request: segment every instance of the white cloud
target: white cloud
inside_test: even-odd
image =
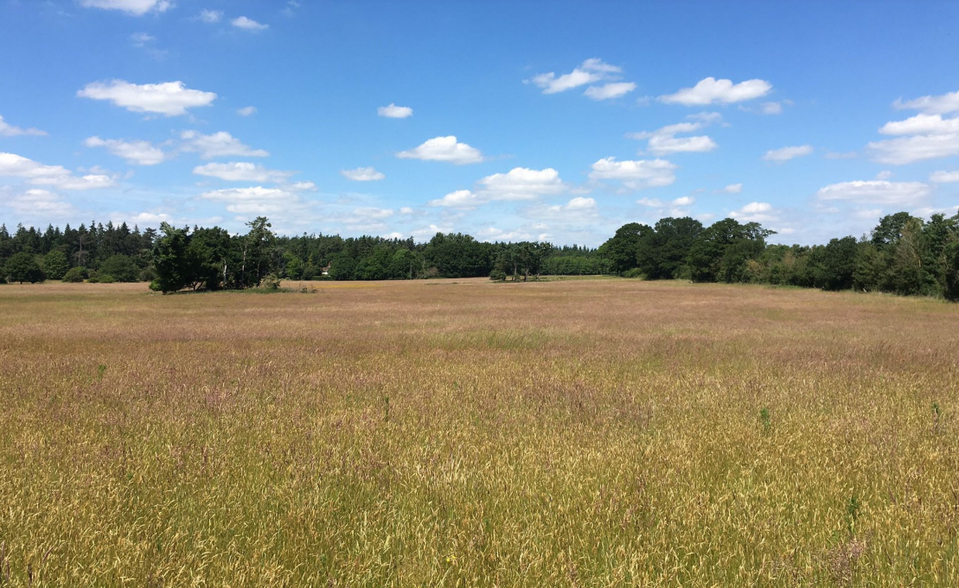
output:
[[[925,96],[915,99],[907,101],[899,99],[894,102],[893,106],[898,109],[904,109],[919,110],[927,114],[944,114],[959,111],[959,91],[937,96]]]
[[[61,198],[58,194],[42,189],[30,189],[13,197],[7,204],[11,209],[25,215],[41,216],[45,218],[60,218],[74,215],[76,211],[72,205]]]
[[[202,9],[197,18],[197,19],[205,23],[212,24],[218,23],[222,20],[223,16],[223,12],[219,10]]]
[[[932,115],[920,114],[904,120],[889,122],[879,129],[880,134],[897,135],[935,134],[954,133],[959,133],[959,117],[945,119],[939,114]]]
[[[362,208],[357,208],[353,210],[353,216],[351,224],[357,224],[372,221],[377,221],[384,220],[393,216],[395,213],[393,209],[387,209],[372,207],[366,207]]]
[[[34,128],[29,128],[25,129],[13,126],[5,122],[3,116],[0,116],[0,136],[5,136],[9,137],[14,136],[46,136],[47,132]]]
[[[715,103],[727,104],[750,100],[767,95],[773,86],[768,82],[760,79],[748,80],[735,85],[730,79],[717,79],[708,76],[693,87],[681,89],[676,94],[660,96],[659,100],[665,103],[676,103],[689,106],[696,105],[707,105]]]
[[[768,115],[777,115],[782,113],[782,105],[778,102],[768,102],[761,104],[761,113]]]
[[[622,181],[625,187],[634,190],[650,187],[660,187],[672,184],[676,180],[674,172],[677,166],[667,160],[660,159],[648,160],[632,160],[617,161],[615,157],[609,157],[599,160],[593,164],[589,177],[595,180],[615,180]]]
[[[136,85],[122,80],[114,80],[109,83],[95,82],[78,91],[77,96],[98,100],[107,100],[132,112],[161,114],[165,116],[176,116],[185,114],[189,108],[208,106],[218,97],[215,93],[189,89],[180,81],[155,84]]]
[[[799,157],[809,155],[814,151],[812,145],[803,145],[801,146],[790,146],[768,151],[763,155],[762,159],[768,161],[780,163]]]
[[[643,198],[636,201],[636,203],[645,206],[655,208],[660,208],[664,205],[662,201],[658,199]]]
[[[929,196],[931,192],[930,186],[920,182],[891,182],[883,180],[874,180],[870,181],[855,181],[832,184],[819,189],[816,198],[820,201],[849,201],[863,204],[882,205],[913,205]]]
[[[450,193],[440,199],[430,201],[428,205],[466,210],[472,209],[492,201],[519,201],[534,200],[543,195],[555,195],[567,191],[568,187],[561,179],[555,169],[549,168],[538,170],[517,167],[506,173],[498,173],[487,176],[478,181],[476,191],[458,190]],[[580,205],[586,201],[574,199]]]
[[[718,146],[709,136],[675,137],[677,133],[694,132],[709,123],[699,122],[692,123],[686,122],[666,126],[654,131],[627,134],[628,137],[643,140],[648,140],[647,147],[649,151],[655,155],[664,155],[682,152],[708,152],[713,150]]]
[[[133,45],[137,47],[142,47],[156,40],[155,37],[147,33],[142,32],[138,32],[131,35],[130,40]]]
[[[224,189],[207,192],[200,195],[201,199],[224,204],[229,212],[241,215],[263,215],[280,214],[288,212],[292,209],[302,207],[299,197],[292,192],[279,188],[265,188],[261,186],[232,189]]]
[[[875,177],[876,180],[886,180],[890,179],[893,175],[891,171],[887,170],[883,170],[878,173]]]
[[[674,206],[689,206],[695,203],[695,198],[688,196],[680,197],[673,200],[671,204]]]
[[[828,152],[824,154],[824,158],[832,160],[840,160],[853,159],[859,156],[857,152]]]
[[[959,182],[959,171],[954,171],[950,172],[944,171],[936,171],[930,175],[930,181],[937,183],[946,183]]]
[[[900,138],[871,142],[867,146],[874,161],[896,165],[901,165],[923,160],[947,157],[959,154],[959,115],[944,119],[943,114],[959,111],[959,92],[938,96],[927,96],[904,102],[900,99],[894,103],[894,107],[901,109],[918,109],[921,113],[904,120],[888,122],[879,129],[880,134],[898,136]]]
[[[383,173],[379,172],[372,167],[362,167],[350,170],[341,170],[341,175],[352,181],[377,181],[382,180],[386,177]]]
[[[743,184],[741,183],[734,184],[728,185],[719,192],[733,194],[737,194],[741,193]]]
[[[89,174],[77,177],[61,166],[48,166],[21,156],[10,153],[0,153],[0,177],[17,177],[25,179],[29,183],[35,185],[49,186],[63,190],[83,190],[112,187],[115,183],[112,177],[102,174]]]
[[[918,135],[868,143],[867,147],[870,151],[874,161],[885,164],[901,165],[923,160],[946,157],[959,154],[959,133],[951,134],[938,134]]]
[[[129,222],[139,225],[140,224],[148,226],[156,226],[163,222],[171,222],[172,218],[169,214],[163,213],[141,212],[130,218]]]
[[[244,117],[248,117],[253,115],[258,112],[257,108],[253,106],[248,106],[236,110],[237,114]]]
[[[477,236],[481,241],[492,242],[530,241],[534,240],[534,236],[530,233],[519,229],[511,231],[506,231],[496,227],[490,226],[477,231]]]
[[[234,27],[249,31],[258,32],[269,28],[269,25],[260,23],[245,16],[241,16],[232,20],[231,23]]]
[[[161,13],[173,7],[173,2],[169,0],[80,0],[81,5],[85,7],[92,8],[119,10],[135,16],[141,16],[149,12],[153,11]]]
[[[486,202],[471,191],[463,189],[452,192],[439,199],[431,200],[428,206],[436,206],[467,210],[474,209]]]
[[[453,226],[446,226],[431,224],[425,227],[411,231],[411,237],[430,238],[439,233],[448,233],[453,232]]]
[[[91,148],[104,147],[112,154],[122,158],[130,163],[147,166],[154,165],[164,162],[169,156],[166,152],[147,141],[138,140],[134,141],[128,141],[112,139],[105,140],[96,136],[84,140],[84,145]]]
[[[742,222],[756,222],[760,223],[767,222],[777,222],[779,219],[779,214],[775,213],[771,204],[763,202],[752,202],[735,211],[731,211],[728,216]]]
[[[452,136],[438,137],[428,140],[416,148],[398,153],[397,157],[404,159],[414,159],[449,162],[459,165],[478,163],[484,160],[481,152],[467,144],[458,142],[456,136]]]
[[[314,182],[306,181],[301,182],[297,182],[290,185],[286,186],[287,189],[298,192],[303,191],[315,191],[317,187]]]
[[[607,79],[613,74],[621,73],[621,68],[608,64],[597,58],[591,58],[586,60],[578,67],[569,73],[558,76],[553,72],[539,74],[526,81],[543,89],[543,94],[551,94],[558,93]],[[613,93],[620,96],[634,89],[636,85],[626,90],[626,84],[609,90],[589,89],[585,94],[596,99],[607,99],[615,96],[598,97],[604,93]],[[598,96],[590,96],[590,90],[592,90]]]
[[[564,192],[567,188],[560,178],[558,172],[552,168],[539,170],[517,167],[504,174],[498,173],[485,177],[478,182],[481,194],[489,200],[502,200],[509,201],[534,199],[541,195],[554,195]]]
[[[255,150],[248,146],[243,144],[229,133],[222,131],[210,135],[206,135],[193,131],[185,131],[180,135],[184,142],[181,148],[183,151],[200,153],[200,158],[207,159],[230,156],[245,157],[267,157],[269,153],[263,150]]]
[[[402,119],[413,115],[413,108],[402,106],[398,106],[391,102],[388,106],[382,107],[378,107],[377,112],[379,117],[394,118]]]
[[[296,172],[270,170],[259,164],[244,162],[231,162],[229,163],[211,163],[195,167],[193,173],[199,175],[218,178],[227,181],[237,181],[261,183],[269,182],[274,183],[284,182]]]
[[[584,95],[595,100],[606,100],[620,97],[636,89],[636,84],[631,82],[616,82],[612,83],[608,83],[602,86],[591,86],[585,91]]]

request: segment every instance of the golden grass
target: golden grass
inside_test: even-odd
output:
[[[930,300],[752,287],[610,280],[515,284],[459,280],[360,284],[319,283],[312,293],[153,295],[141,285],[0,286],[0,586],[959,586],[959,307]]]

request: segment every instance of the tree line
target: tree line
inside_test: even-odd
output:
[[[0,280],[26,282],[59,279],[67,281],[122,282],[142,281],[163,292],[274,287],[282,280],[370,280],[483,277],[499,280],[526,281],[544,275],[594,275],[609,274],[650,279],[686,279],[694,282],[761,283],[838,290],[861,290],[959,299],[959,214],[950,218],[938,213],[926,221],[902,212],[885,216],[868,236],[835,238],[824,245],[805,246],[768,244],[767,239],[775,233],[758,224],[727,218],[706,226],[693,218],[663,218],[652,226],[638,223],[623,224],[601,247],[555,246],[545,242],[487,243],[462,233],[438,233],[426,243],[369,236],[354,238],[317,234],[282,236],[275,234],[268,219],[260,217],[247,224],[246,234],[232,234],[221,228],[177,228],[163,222],[158,230],[92,222],[75,228],[49,226],[45,231],[19,226],[13,234],[0,225]]]

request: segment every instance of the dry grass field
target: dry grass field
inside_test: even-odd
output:
[[[143,285],[0,286],[0,586],[377,586],[959,586],[959,307],[931,300],[755,287],[603,280],[518,284],[460,281],[315,284],[316,292],[154,295]]]

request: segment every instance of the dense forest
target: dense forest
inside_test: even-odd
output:
[[[541,242],[487,243],[461,233],[437,234],[427,243],[367,236],[354,238],[317,234],[284,237],[273,232],[268,219],[261,217],[247,224],[247,234],[231,234],[223,228],[176,228],[164,223],[158,230],[92,222],[62,229],[51,226],[44,231],[21,226],[11,235],[4,224],[0,229],[0,281],[37,282],[47,279],[77,282],[148,282],[157,291],[242,289],[256,287],[276,287],[280,280],[378,280],[441,277],[489,277],[495,280],[529,280],[545,275],[591,275],[610,274],[649,279],[684,279],[696,282],[761,283],[839,290],[875,291],[959,299],[959,216],[933,215],[929,222],[902,212],[883,217],[869,236],[836,238],[824,245],[805,246],[768,244],[766,239],[774,233],[755,223],[741,223],[728,217],[707,227],[690,217],[661,219],[654,226],[627,223],[599,248],[556,246]]]

